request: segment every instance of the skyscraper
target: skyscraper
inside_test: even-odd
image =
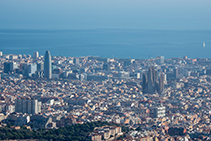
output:
[[[15,62],[4,62],[4,73],[12,72],[14,70],[18,68],[18,64]]]
[[[176,66],[174,69],[174,78],[178,78],[179,73],[178,72],[178,68]]]
[[[75,65],[79,65],[80,63],[80,62],[79,58],[75,58],[74,57],[73,62]]]
[[[45,52],[44,61],[44,77],[48,79],[51,79],[52,75],[51,60],[51,56],[49,51],[48,50]]]
[[[35,73],[37,70],[37,64],[30,64],[26,63],[28,64],[23,64],[22,73],[24,76],[29,77],[31,77],[34,73],[35,75]]]
[[[43,71],[44,69],[44,63],[42,62],[38,62],[37,65],[37,71]]]
[[[39,55],[38,51],[35,51],[33,54],[33,58],[36,59],[40,56]]]
[[[154,61],[159,65],[160,65],[164,64],[165,58],[164,60],[164,56],[161,56],[157,57],[158,58]]]

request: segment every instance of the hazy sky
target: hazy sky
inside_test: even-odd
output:
[[[16,28],[57,29],[79,29],[102,28],[128,28],[151,29],[199,29],[211,29],[211,0],[60,0],[0,0],[0,29]]]

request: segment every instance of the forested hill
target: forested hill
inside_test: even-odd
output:
[[[72,140],[77,141],[87,141],[91,140],[88,137],[89,133],[93,131],[95,127],[99,127],[107,125],[112,126],[120,126],[120,125],[113,123],[104,122],[100,121],[98,121],[94,122],[81,124],[76,124],[69,126],[63,127],[56,129],[52,129],[48,130],[44,129],[40,129],[32,131],[24,128],[24,127],[18,130],[9,128],[10,127],[4,127],[0,128],[0,140],[15,139],[31,139],[48,140],[59,141],[57,140],[64,141],[68,141]],[[121,126],[123,131],[129,131],[129,128],[127,128],[123,126]]]

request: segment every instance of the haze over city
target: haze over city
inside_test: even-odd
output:
[[[174,0],[88,0],[84,1],[74,0],[35,0],[0,0],[0,140],[25,140],[32,141],[36,140],[65,141],[169,141],[211,141],[211,136],[211,18],[211,0]]]
[[[211,23],[211,11],[210,7],[211,3],[209,0],[205,0],[201,1],[197,0],[177,0],[173,1],[167,0],[140,0],[134,0],[130,1],[126,0],[105,0],[101,1],[97,0],[82,1],[72,0],[71,1],[67,0],[60,1],[52,0],[44,0],[46,1],[38,0],[34,1],[22,0],[18,1],[14,0],[9,1],[3,0],[0,3],[0,28],[3,29],[48,29],[79,29],[114,28],[145,29],[162,29],[185,30],[192,30],[211,29],[210,25]]]

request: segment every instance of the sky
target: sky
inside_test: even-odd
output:
[[[159,29],[188,30],[211,30],[211,0],[60,0],[62,1],[56,0],[0,0],[0,29],[83,29],[104,28],[137,29]]]

